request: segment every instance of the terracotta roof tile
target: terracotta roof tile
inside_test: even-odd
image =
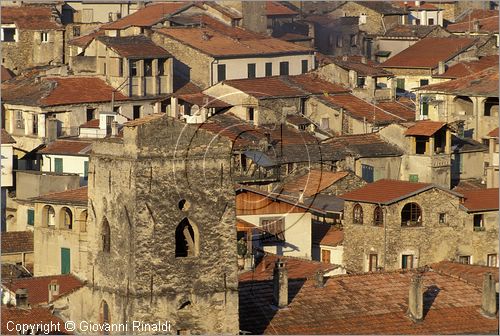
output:
[[[356,3],[362,6],[366,7],[375,11],[382,14],[389,15],[400,15],[405,14],[407,13],[406,9],[402,8],[398,6],[394,3],[386,1],[356,1]]]
[[[101,42],[121,56],[127,58],[160,58],[171,57],[171,54],[163,48],[155,44],[152,40],[144,36],[140,35],[138,36],[115,37],[103,36],[98,36],[96,39]]]
[[[99,27],[93,31],[85,35],[74,38],[68,41],[68,44],[71,45],[77,46],[83,48],[87,47],[96,37],[105,35],[105,31]]]
[[[222,108],[232,106],[232,105],[203,93],[199,92],[200,93],[188,94],[177,94],[176,97],[191,104],[195,104],[201,107],[214,108]]]
[[[306,174],[302,176],[296,178],[290,181],[283,185],[283,190],[286,192],[299,193],[297,192],[303,191],[305,197],[309,197],[314,195],[320,192],[334,184],[343,178],[348,175],[348,172],[336,172],[324,171],[316,169],[312,169]]]
[[[281,77],[273,76],[275,77],[266,77],[250,79],[245,79],[227,80],[223,82],[223,85],[228,85],[259,99],[265,98],[282,97],[298,97],[307,96],[308,93],[297,87],[292,87],[288,82],[283,81]]]
[[[341,245],[343,243],[344,235],[343,230],[336,227],[332,225],[321,223],[314,222],[312,225],[312,243],[318,245],[322,245],[329,246],[333,247]]]
[[[93,119],[86,122],[79,126],[81,128],[99,128],[100,120],[98,119]]]
[[[150,122],[154,120],[160,119],[166,116],[164,115],[166,114],[159,113],[155,113],[130,121],[127,122],[123,125],[129,127],[133,127],[145,124]]]
[[[479,32],[492,33],[499,33],[499,17],[497,11],[497,15],[481,19],[477,19],[477,21],[479,24]],[[446,28],[448,31],[456,33],[461,32],[468,32],[466,31],[474,32],[474,26],[476,19],[471,20],[459,23],[449,24]]]
[[[33,307],[48,303],[49,299],[49,284],[56,281],[59,286],[59,295],[55,296],[53,300],[60,298],[70,293],[83,286],[85,284],[79,279],[71,274],[63,274],[65,275],[41,276],[39,277],[23,278],[12,280],[2,282],[2,285],[6,287],[11,291],[15,293],[16,290],[24,288],[28,290],[28,303]]]
[[[415,110],[414,106],[409,106],[401,102],[397,101],[386,101],[379,101],[374,104],[381,109],[392,114],[404,119],[404,120],[411,121],[415,120]]]
[[[10,231],[1,233],[1,254],[7,253],[28,252],[33,252],[34,250],[33,231]]]
[[[432,3],[424,1],[420,1],[420,5],[419,3],[418,7],[415,1],[398,1],[394,4],[404,8],[411,10],[434,10],[436,11],[440,9],[432,4]]]
[[[253,230],[258,228],[257,226],[244,220],[240,218],[237,218],[236,223],[237,230],[238,232],[245,231]]]
[[[373,203],[389,204],[429,189],[433,187],[433,185],[428,183],[422,183],[394,180],[382,179],[366,185],[360,188],[338,196],[346,200]]]
[[[481,9],[471,9],[471,10],[463,12],[458,19],[453,23],[460,23],[464,22],[473,21],[477,19],[482,19],[499,15],[499,11],[497,10]]]
[[[14,74],[7,68],[3,65],[1,65],[1,80],[2,82],[10,79],[14,77]]]
[[[2,317],[1,322],[1,335],[18,335],[18,333],[15,329],[13,330],[11,325],[6,324],[11,321],[16,325],[43,324],[48,324],[52,323],[52,325],[61,327],[61,330],[50,330],[54,334],[63,334],[67,335],[71,334],[64,326],[64,322],[61,318],[54,316],[48,308],[39,307],[28,309],[22,309],[13,307],[1,306],[1,313]],[[39,332],[43,333],[43,328]]]
[[[39,196],[30,199],[36,202],[48,203],[63,204],[72,204],[87,205],[88,201],[88,187],[87,186],[74,189],[68,190],[60,192],[52,193]]]
[[[50,6],[2,6],[1,15],[1,20],[3,24],[8,24],[15,23],[19,29],[32,30],[57,29],[63,29],[61,23],[56,21],[57,16],[53,13],[57,13],[54,7]]]
[[[330,146],[334,151],[356,156],[357,157],[378,157],[399,156],[403,155],[403,151],[396,146],[382,139],[378,133],[369,133],[365,134],[347,135],[333,137],[324,141],[324,146]]]
[[[499,210],[499,188],[490,188],[488,189],[480,189],[460,190],[460,193],[464,195],[465,199],[463,205],[469,212],[486,211]]]
[[[409,128],[408,128],[404,134],[407,136],[431,136],[435,133],[447,125],[446,124],[445,122],[434,121],[428,120],[422,120],[424,121],[419,121]]]
[[[0,143],[3,144],[11,144],[16,143],[15,139],[3,128],[1,130],[1,134]]]
[[[188,3],[181,1],[177,2],[153,3],[131,14],[102,27],[105,29],[124,29],[131,26],[146,27],[150,27],[163,20],[169,15],[174,13],[188,4]]]
[[[312,73],[303,74],[294,76],[283,76],[280,78],[284,81],[289,82],[292,86],[296,86],[310,94],[316,95],[331,94],[347,93],[351,91],[342,85],[330,82],[326,80],[319,78],[316,74]]]
[[[455,262],[449,261],[441,261],[441,262],[430,265],[433,270],[439,273],[465,280],[466,281],[475,285],[478,287],[481,287],[483,282],[483,277],[485,273],[491,272],[497,282],[499,281],[499,267],[493,267],[474,265],[463,264]]]
[[[400,37],[419,38],[423,38],[435,29],[439,29],[439,26],[435,25],[422,25],[400,24],[402,25],[397,25],[387,30],[383,37]]]
[[[38,151],[38,153],[45,154],[51,154],[74,155],[81,155],[88,156],[92,146],[92,142],[82,141],[75,141],[59,139],[54,141],[50,143],[44,148]]]
[[[498,127],[494,129],[488,133],[488,136],[491,137],[499,137],[499,127]]]
[[[320,64],[329,64],[333,63],[344,69],[356,71],[359,76],[386,77],[392,77],[393,75],[391,72],[387,71],[380,67],[379,68],[379,63],[373,61],[365,58],[365,61],[363,61],[361,56],[340,56],[334,57],[330,56],[322,55],[316,58]]]
[[[298,15],[299,13],[276,1],[266,1],[266,15],[269,16],[283,16]]]
[[[439,61],[447,61],[473,45],[476,41],[476,39],[469,38],[447,37],[429,37],[421,40],[381,64],[382,67],[387,68],[397,67],[398,68],[428,68],[432,69],[438,66]],[[432,53],[428,51],[432,49]]]
[[[488,68],[499,64],[498,55],[491,55],[489,56],[484,56],[478,60],[470,61],[465,61],[457,63],[449,67],[443,74],[439,75],[435,75],[432,77],[441,78],[447,78],[454,79],[462,77],[476,73],[484,70]]]

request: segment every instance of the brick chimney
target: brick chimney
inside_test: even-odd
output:
[[[367,60],[366,57],[362,56],[364,57],[361,57],[361,63],[363,64],[367,64]]]
[[[28,297],[28,290],[24,288],[19,288],[21,289],[16,290],[15,294],[16,300],[16,307],[20,308],[25,309],[29,308]]]
[[[444,61],[439,61],[438,66],[438,75],[442,75],[446,71],[446,67]]]
[[[482,297],[482,301],[481,310],[483,314],[488,317],[495,317],[497,312],[496,291],[496,285],[495,280],[491,272],[487,272],[489,273],[484,274],[483,280]]]
[[[58,121],[55,117],[51,116],[47,118],[46,119],[47,131],[46,136],[46,140],[47,142],[51,142],[57,139],[58,133]]]
[[[275,266],[273,272],[273,290],[274,304],[279,308],[285,308],[288,304],[288,272],[286,268],[286,262],[279,259],[275,262]]]
[[[57,281],[55,279],[51,281],[48,286],[48,301],[49,303],[52,302],[55,297],[59,295],[59,285]]]
[[[416,274],[411,278],[409,291],[408,310],[408,314],[411,319],[415,322],[421,321],[423,318],[423,280],[421,274]]]
[[[322,270],[317,270],[319,271],[315,274],[316,286],[318,288],[323,288],[324,286],[324,275]]]

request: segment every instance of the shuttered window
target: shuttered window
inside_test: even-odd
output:
[[[35,214],[34,209],[28,209],[27,212],[27,224],[30,225],[34,225],[34,218]]]

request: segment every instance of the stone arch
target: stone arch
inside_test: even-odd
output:
[[[181,221],[176,228],[175,233],[175,257],[191,257],[199,255],[199,232],[197,226],[190,222],[188,218],[186,217],[181,220]]]
[[[405,204],[401,211],[401,225],[404,226],[421,226],[422,224],[422,212],[421,208],[418,204],[414,202],[410,202],[410,203]]]
[[[102,251],[108,253],[110,252],[111,246],[111,232],[109,223],[106,217],[104,217],[102,223],[102,228],[101,232],[102,240]]]
[[[87,227],[88,211],[86,210],[84,210],[80,212],[79,217],[78,219],[80,228],[80,232],[85,232],[87,231]]]
[[[374,210],[373,215],[373,224],[376,226],[383,226],[384,219],[382,207],[377,205]]]
[[[471,98],[470,98],[466,96],[456,96],[453,100],[454,109],[456,114],[461,115],[472,116],[474,112],[474,104]]]
[[[104,300],[102,300],[101,303],[99,311],[99,317],[100,323],[101,325],[106,324],[111,324],[111,320],[110,311],[108,303]],[[109,332],[105,330],[107,328],[103,328],[103,334],[109,334]]]
[[[42,226],[45,227],[55,227],[56,223],[56,216],[55,209],[50,205],[45,205],[42,209]]]
[[[59,222],[60,228],[69,229],[70,231],[73,227],[73,214],[70,208],[66,207],[62,207],[59,211]]]
[[[482,102],[484,105],[484,116],[491,116],[496,118],[498,117],[499,109],[499,98],[497,97],[488,97]]]
[[[353,210],[353,223],[358,224],[363,224],[363,210],[362,206],[358,203],[354,205]]]

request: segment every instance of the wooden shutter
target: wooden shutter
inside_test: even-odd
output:
[[[70,249],[68,248],[61,248],[61,274],[69,274],[70,272]]]

